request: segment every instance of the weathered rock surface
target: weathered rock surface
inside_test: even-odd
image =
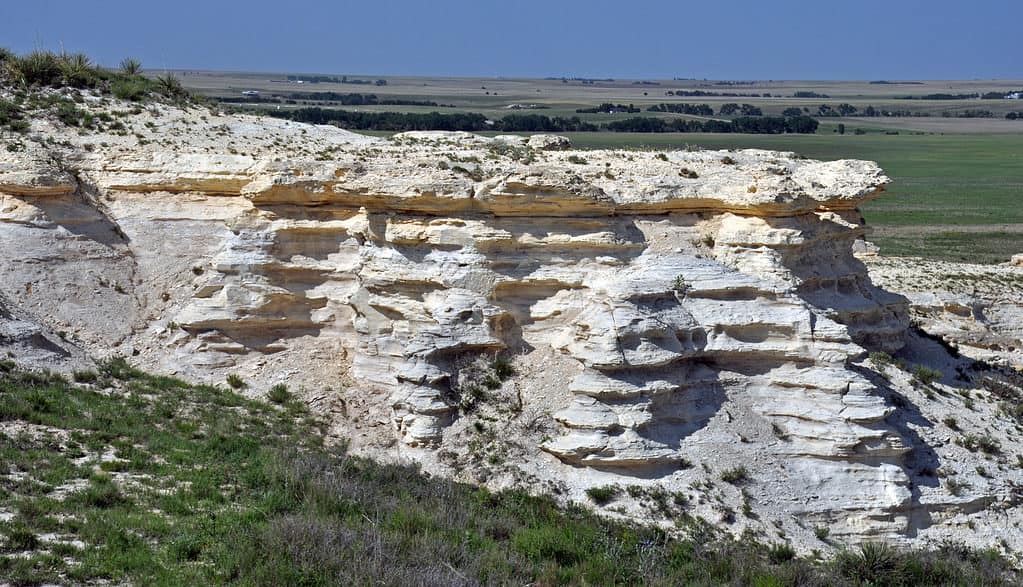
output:
[[[904,259],[895,261],[878,258],[868,261],[872,276],[887,288],[901,293],[912,302],[911,313],[914,320],[925,332],[944,341],[968,357],[1023,372],[1023,265],[1011,263],[1004,265],[984,265]]]
[[[880,194],[887,179],[875,164],[862,161],[816,162],[768,151],[696,152],[571,151],[562,137],[481,137],[460,133],[404,133],[387,140],[287,122],[155,107],[128,122],[132,134],[75,135],[55,122],[36,121],[33,131],[71,143],[0,156],[0,295],[95,356],[124,353],[148,368],[214,382],[233,372],[248,380],[254,393],[283,380],[331,418],[337,431],[367,453],[417,459],[432,471],[496,485],[555,486],[580,499],[585,488],[606,483],[657,485],[679,492],[714,483],[725,469],[745,466],[753,480],[744,494],[729,484],[693,502],[704,514],[743,500],[767,522],[812,542],[812,526],[830,525],[832,537],[912,539],[944,512],[962,505],[920,490],[921,479],[936,469],[906,410],[892,402],[892,386],[862,363],[868,349],[895,353],[906,343],[907,300],[873,285],[852,246],[865,232],[856,206]],[[485,365],[498,355],[511,357],[517,374],[502,382]],[[973,504],[1005,494],[981,489]]]

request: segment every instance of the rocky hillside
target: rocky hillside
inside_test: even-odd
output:
[[[649,495],[673,494],[687,515],[789,541],[803,551],[868,539],[907,543],[952,538],[1014,551],[1023,547],[1018,528],[1020,381],[1011,369],[950,353],[948,343],[910,327],[910,299],[876,287],[852,248],[866,233],[857,206],[882,194],[887,179],[873,162],[819,162],[767,151],[701,152],[573,151],[562,137],[485,137],[451,133],[407,133],[381,140],[325,127],[161,105],[138,106],[77,94],[85,126],[42,114],[0,156],[0,343],[22,363],[70,369],[91,357],[125,356],[140,367],[197,381],[228,382],[254,396],[284,381],[362,455],[419,462],[431,473],[501,488],[522,487],[595,503],[609,515],[673,523],[650,507]],[[1019,339],[1019,329],[1002,328],[1000,344]]]

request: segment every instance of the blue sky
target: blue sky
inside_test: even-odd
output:
[[[404,74],[468,76],[572,76],[634,78],[802,79],[958,79],[1023,78],[1023,62],[1019,31],[1023,24],[1023,3],[1015,0],[976,0],[969,2],[902,0],[843,2],[712,0],[692,1],[464,0],[401,1],[391,0],[316,2],[304,0],[246,1],[4,0],[0,6],[0,45],[22,52],[39,47],[86,52],[110,66],[125,56],[139,57],[148,69],[174,68],[399,75]]]

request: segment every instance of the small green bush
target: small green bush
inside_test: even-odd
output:
[[[595,503],[598,505],[604,505],[612,501],[620,494],[621,490],[617,485],[607,485],[605,486],[588,488],[585,492],[588,497]]]
[[[988,435],[984,435],[966,434],[955,440],[956,443],[972,452],[979,450],[987,454],[996,454],[1000,452],[1001,448],[1000,443],[995,439]]]
[[[1000,444],[997,440],[990,436],[985,435],[978,438],[978,446],[982,452],[989,454],[996,454],[1000,452],[1001,448]]]
[[[929,368],[922,365],[915,365],[912,375],[913,375],[914,379],[925,385],[930,385],[942,378],[943,374],[938,370]]]
[[[69,126],[90,126],[92,119],[91,115],[85,111],[79,108],[73,102],[62,102],[57,108],[55,113],[57,118],[63,123]]]
[[[226,382],[231,388],[236,390],[241,389],[247,387],[246,383],[241,377],[236,374],[229,374],[226,378]]]
[[[889,577],[896,576],[901,563],[899,554],[895,549],[884,543],[867,543],[862,545],[858,552],[848,551],[842,551],[835,557],[835,563],[841,575],[861,584],[872,584],[879,577]]]
[[[129,501],[121,492],[117,485],[108,477],[104,476],[95,476],[88,487],[73,496],[76,501],[88,507],[93,507],[101,509],[106,509],[114,507]]]
[[[743,466],[733,468],[723,471],[720,476],[721,480],[731,484],[737,485],[749,480],[748,470]]]
[[[78,383],[94,383],[99,379],[99,375],[96,371],[88,370],[82,371],[74,371],[73,376],[73,380]]]
[[[12,552],[28,551],[38,549],[40,545],[40,541],[34,532],[27,528],[21,527],[17,527],[9,531],[5,545],[5,550]]]
[[[291,399],[291,394],[287,386],[281,382],[271,387],[268,393],[268,399],[272,402],[278,404],[283,404]]]
[[[114,82],[111,86],[111,90],[115,97],[125,100],[134,101],[140,101],[145,98],[148,92],[148,85],[145,80],[139,79],[121,79]]]
[[[121,380],[128,380],[137,378],[142,376],[142,372],[132,367],[124,357],[113,357],[99,364],[101,374]]]
[[[881,351],[870,353],[869,358],[875,369],[882,370],[889,365],[892,364],[892,357],[888,353]]]
[[[788,544],[784,543],[777,543],[769,546],[767,553],[770,561],[775,564],[782,564],[795,558],[796,552],[794,548]]]
[[[0,127],[6,127],[15,132],[26,132],[30,127],[30,123],[24,119],[24,115],[18,105],[8,100],[0,99]]]
[[[491,364],[491,368],[496,376],[502,381],[504,381],[513,376],[515,372],[512,363],[509,359],[502,357],[497,357]]]
[[[951,494],[955,496],[959,496],[971,486],[966,482],[960,481],[954,478],[945,479],[945,489]]]

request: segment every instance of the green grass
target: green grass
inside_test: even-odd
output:
[[[111,361],[87,384],[74,384],[51,374],[23,372],[6,363],[0,364],[0,423],[33,423],[35,432],[0,434],[0,509],[16,515],[0,525],[0,576],[12,584],[87,583],[294,585],[373,584],[398,585],[433,584],[738,584],[779,585],[815,582],[851,584],[869,570],[874,585],[902,584],[917,576],[947,583],[1010,584],[1017,576],[997,554],[945,546],[934,552],[885,552],[884,566],[851,556],[830,564],[799,558],[786,546],[762,544],[749,535],[737,541],[718,535],[706,522],[685,517],[690,539],[673,539],[661,529],[631,525],[597,517],[586,508],[558,506],[553,500],[516,491],[495,492],[422,475],[415,467],[379,464],[347,454],[343,446],[326,445],[320,425],[294,400],[278,406],[242,398],[229,390],[143,374],[121,361]]]

